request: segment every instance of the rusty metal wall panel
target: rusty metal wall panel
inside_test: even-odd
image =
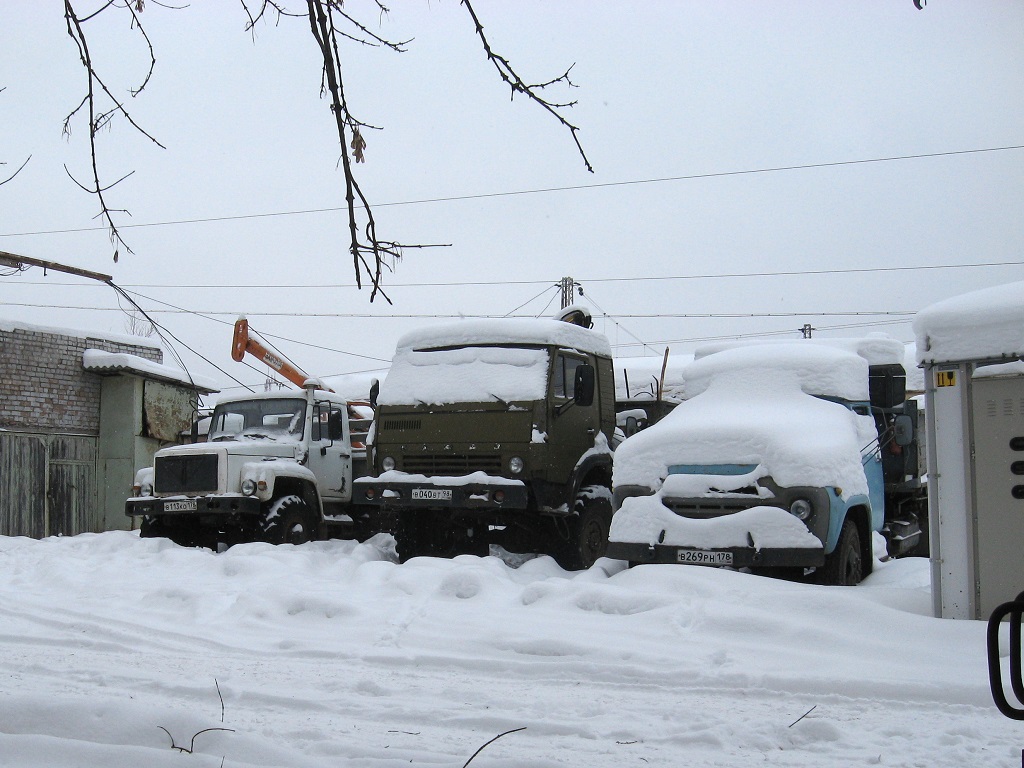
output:
[[[44,436],[25,435],[14,433],[0,433],[0,535],[40,538],[46,534],[46,508],[45,501],[47,450]]]
[[[183,388],[153,381],[146,381],[144,385],[143,410],[144,436],[154,438],[161,441],[177,443],[181,432],[191,428],[193,414],[196,408],[196,399],[194,393]]]

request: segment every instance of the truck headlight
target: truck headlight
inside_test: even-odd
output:
[[[811,515],[813,511],[813,506],[809,500],[805,499],[797,499],[790,504],[790,511],[794,516],[803,521],[806,521]]]
[[[153,496],[153,486],[150,482],[145,482],[137,487],[136,494],[138,496],[146,497]]]
[[[513,456],[508,463],[508,469],[513,474],[518,474],[522,472],[524,468],[524,463],[523,459],[517,456]]]
[[[257,489],[257,484],[252,478],[247,478],[242,481],[240,486],[242,494],[247,496],[251,496],[255,494]]]
[[[390,471],[394,470],[396,466],[396,462],[394,458],[390,456],[385,456],[381,462],[381,468],[385,471]]]

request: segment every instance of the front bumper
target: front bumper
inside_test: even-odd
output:
[[[368,504],[387,509],[428,509],[432,508],[474,510],[519,510],[528,508],[529,496],[525,483],[498,478],[493,481],[464,481],[458,478],[427,478],[420,476],[400,479],[360,478],[353,482],[353,500],[360,504]]]
[[[125,512],[126,516],[184,516],[207,515],[257,515],[261,513],[261,502],[257,497],[237,496],[204,496],[202,497],[173,497],[169,498],[149,497],[133,497],[126,500]]]
[[[728,565],[734,568],[783,567],[821,567],[824,563],[824,549],[811,547],[787,548],[775,548],[729,547],[703,550],[674,545],[613,542],[609,543],[606,554],[609,558],[623,560],[638,564],[667,564]],[[696,558],[692,553],[706,554],[706,562],[695,562]],[[722,558],[723,554],[731,554],[731,562],[725,562],[729,558]]]

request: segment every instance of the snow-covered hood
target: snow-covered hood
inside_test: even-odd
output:
[[[797,376],[776,372],[768,383],[748,371],[732,371],[716,376],[702,393],[680,405],[662,421],[626,440],[615,452],[613,484],[617,487],[635,485],[658,490],[671,474],[666,490],[688,495],[701,495],[712,488],[727,492],[769,475],[781,486],[842,487],[844,496],[868,492],[860,455],[876,437],[872,418],[858,415],[842,405],[804,394]],[[694,465],[707,467],[702,474]]]
[[[301,444],[295,441],[287,440],[257,439],[246,439],[201,443],[169,447],[162,449],[157,453],[157,457],[212,454],[220,454],[230,456],[249,456],[256,459],[271,458],[296,458],[302,449]]]

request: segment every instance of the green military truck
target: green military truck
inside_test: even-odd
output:
[[[606,549],[611,516],[612,437],[615,426],[614,377],[609,342],[591,328],[590,315],[580,308],[569,308],[557,319],[467,320],[412,332],[400,339],[390,370],[376,397],[376,420],[370,442],[372,474],[353,483],[357,502],[379,506],[385,517],[393,516],[397,551],[402,562],[417,555],[452,556],[462,553],[485,555],[493,543],[511,552],[538,552],[552,555],[564,568],[588,568]]]

